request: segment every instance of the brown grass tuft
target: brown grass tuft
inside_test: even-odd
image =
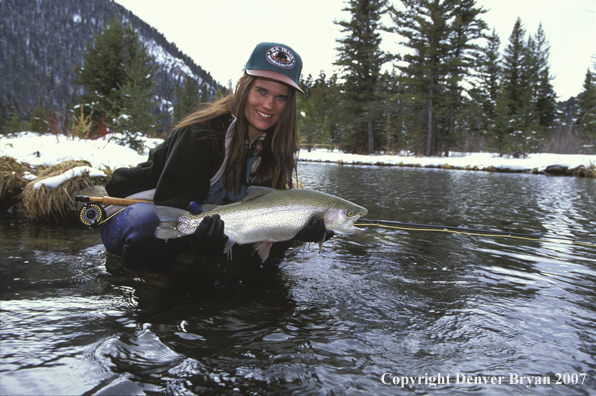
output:
[[[34,174],[37,172],[27,163],[20,163],[15,158],[7,156],[2,156],[0,159],[0,212],[5,212],[13,205],[18,202],[18,197],[21,193],[29,181],[23,178],[25,171]]]
[[[570,170],[570,174],[574,176],[584,177],[591,178],[595,178],[596,176],[596,165],[592,164],[588,167],[580,166],[572,169]]]
[[[92,166],[88,161],[69,161],[54,165],[40,172],[37,179],[27,185],[21,195],[25,214],[35,220],[40,221],[56,222],[69,221],[69,209],[75,207],[74,196],[81,190],[97,185],[103,185],[108,180],[104,177],[96,177],[92,178],[85,174],[83,176],[70,179],[59,186],[55,189],[50,189],[43,184],[38,190],[34,188],[35,183],[48,178],[60,175],[73,168],[81,166]]]

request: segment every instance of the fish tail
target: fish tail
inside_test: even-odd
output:
[[[171,227],[165,226],[165,227],[160,224],[156,229],[154,234],[156,238],[166,240],[176,238],[187,235],[181,232],[175,227]]]
[[[184,210],[172,207],[164,206],[154,206],[154,210],[160,221],[161,222],[174,222],[178,223],[179,218],[183,215],[188,213],[190,213]]]
[[[181,209],[163,206],[155,206],[154,210],[160,221],[160,223],[156,229],[154,234],[156,238],[166,240],[181,237],[187,234],[180,232],[177,228],[180,216],[189,212]]]

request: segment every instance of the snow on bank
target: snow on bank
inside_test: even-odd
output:
[[[92,167],[98,169],[109,167],[113,169],[135,165],[146,160],[149,148],[153,148],[163,140],[146,138],[144,144],[148,147],[142,155],[132,149],[117,144],[115,140],[116,135],[108,135],[104,138],[94,140],[74,138],[61,135],[41,134],[29,132],[22,132],[13,135],[0,138],[0,156],[10,156],[21,162],[26,162],[33,166],[45,165],[50,166],[66,161],[77,160],[85,160],[90,162]]]
[[[390,155],[364,155],[348,154],[337,151],[330,151],[326,149],[317,149],[311,151],[301,150],[299,158],[302,161],[329,162],[341,162],[351,164],[390,165],[432,167],[451,167],[465,169],[471,169],[475,167],[478,169],[495,168],[522,172],[535,170],[542,173],[547,167],[556,165],[572,169],[582,166],[587,168],[596,164],[596,155],[533,154],[529,154],[527,158],[501,158],[495,153],[453,153],[448,157],[417,157]]]
[[[84,173],[87,173],[89,177],[105,177],[106,175],[104,172],[87,166],[79,166],[81,167],[76,167],[69,170],[60,175],[52,177],[47,178],[34,184],[33,188],[37,190],[44,186],[50,189],[55,189],[61,184],[73,178],[83,176]]]
[[[157,139],[145,138],[146,149],[141,155],[130,148],[117,145],[114,134],[95,140],[91,140],[52,135],[42,135],[30,132],[24,132],[0,138],[0,156],[10,156],[21,162],[26,162],[33,166],[44,165],[49,166],[69,160],[88,160],[92,167],[99,170],[109,167],[113,170],[119,167],[133,166],[146,160],[150,148],[154,147],[163,140]],[[342,153],[336,150],[314,149],[310,151],[303,149],[298,156],[301,161],[340,162],[350,164],[391,165],[431,167],[447,167],[476,169],[496,168],[522,172],[535,170],[542,173],[546,167],[556,165],[572,169],[582,166],[588,168],[596,163],[596,155],[530,154],[526,159],[499,158],[495,153],[454,153],[449,157],[422,157],[387,155],[359,155]]]

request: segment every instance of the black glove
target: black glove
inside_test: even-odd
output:
[[[326,231],[324,219],[318,218],[313,218],[307,225],[305,228],[298,232],[294,239],[299,240],[305,242],[320,242],[325,236],[325,241],[329,239],[334,235],[333,231]]]
[[[224,221],[221,219],[219,213],[212,216],[205,216],[195,231],[190,237],[192,244],[198,247],[198,245],[205,246],[222,246],[222,252],[223,250],[223,246],[227,240],[227,238],[224,234]]]

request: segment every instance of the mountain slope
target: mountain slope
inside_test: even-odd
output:
[[[156,94],[161,104],[171,105],[174,85],[188,76],[194,79],[198,88],[204,81],[212,95],[220,86],[212,77],[160,33],[120,5],[111,0],[0,0],[0,126],[9,117],[16,105],[23,116],[39,103],[45,109],[63,113],[75,104],[81,88],[72,84],[73,72],[72,66],[76,63],[82,64],[85,44],[92,43],[95,34],[101,32],[106,22],[116,16],[126,23],[130,23],[137,31],[160,67],[156,77]]]

